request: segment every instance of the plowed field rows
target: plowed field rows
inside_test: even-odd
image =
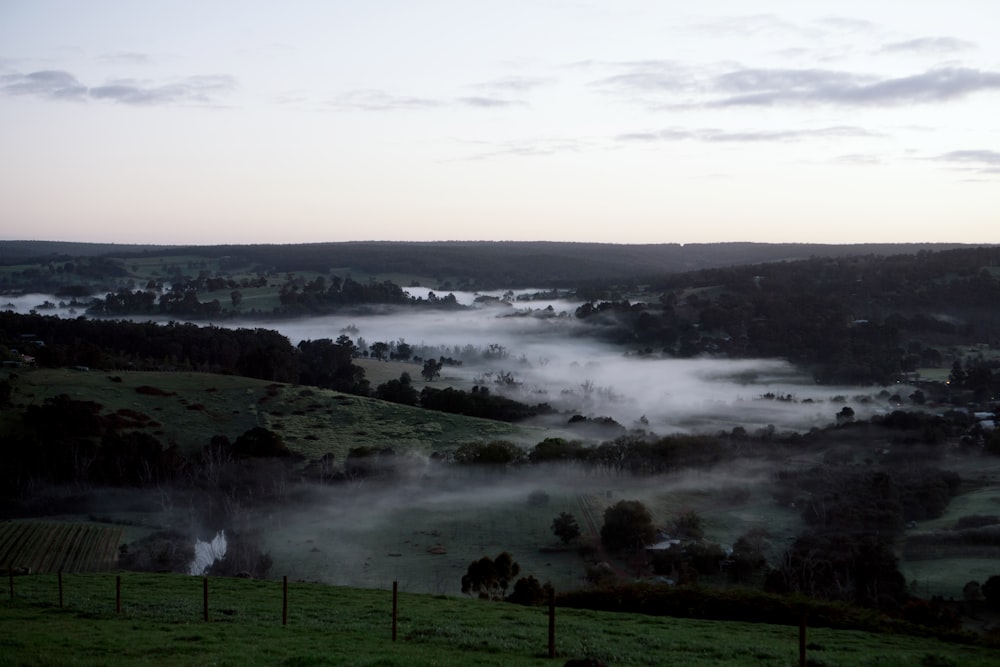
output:
[[[117,563],[119,546],[123,532],[122,528],[79,523],[18,521],[0,522],[0,569],[5,571],[12,566],[16,572],[45,573],[50,572],[91,572],[113,569]]]

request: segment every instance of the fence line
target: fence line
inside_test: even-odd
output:
[[[548,636],[547,657],[554,660],[557,654],[556,645],[556,615],[555,592],[554,588],[549,588],[547,603]],[[800,617],[798,637],[798,666],[804,667],[808,664],[807,657],[807,615],[804,609]],[[397,637],[399,607],[398,600],[398,581],[392,582],[391,614],[391,640],[396,643]],[[287,575],[282,577],[282,597],[281,624],[285,627],[288,623],[289,610],[288,579]],[[204,622],[209,622],[209,577],[202,577],[202,616]],[[123,593],[121,573],[115,576],[115,614],[119,616],[122,612]],[[8,566],[10,601],[13,605],[16,597],[15,586],[15,572],[13,566]],[[57,573],[58,591],[58,604],[61,609],[64,605],[64,578],[61,570]],[[101,576],[96,574],[87,575],[80,576]]]

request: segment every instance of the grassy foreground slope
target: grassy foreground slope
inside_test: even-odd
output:
[[[614,667],[663,664],[791,667],[798,662],[798,627],[705,621],[558,609],[556,628],[557,661],[547,660],[547,610],[467,599],[400,594],[398,640],[391,642],[391,593],[383,590],[363,590],[297,583],[289,584],[288,626],[281,625],[282,590],[280,582],[210,578],[209,623],[202,621],[202,580],[194,577],[124,573],[122,577],[122,613],[115,615],[115,577],[109,574],[64,576],[65,608],[59,608],[55,575],[40,575],[16,578],[16,599],[0,603],[0,665],[97,665],[136,664],[179,665],[313,665],[398,666],[553,665],[573,657],[596,656]],[[810,628],[807,641],[811,664],[845,667],[867,665],[946,665],[978,667],[1000,664],[999,650],[951,644],[932,639]]]

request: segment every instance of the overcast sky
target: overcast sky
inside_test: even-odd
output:
[[[729,2],[519,0],[262,2],[50,0],[0,0],[0,238],[169,243],[301,242],[359,240],[568,240],[636,243],[736,241],[849,243],[862,242],[1000,242],[1000,4],[997,0]]]

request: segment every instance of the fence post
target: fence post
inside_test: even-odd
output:
[[[807,616],[805,611],[803,611],[800,619],[799,634],[799,667],[806,667],[807,662],[806,653]]]
[[[397,638],[398,599],[398,581],[393,581],[392,596],[392,641],[395,642]]]
[[[548,657],[553,660],[556,657],[555,642],[555,594],[554,587],[550,587],[549,592],[548,644]]]
[[[13,564],[9,562],[8,566],[9,582],[9,593],[11,601],[13,601],[15,596],[14,577],[14,573]]]
[[[59,606],[61,609],[64,605],[64,595],[63,576],[63,571],[59,569],[57,578],[58,583]]]
[[[203,620],[207,623],[209,620],[209,584],[208,577],[203,577]]]
[[[283,578],[283,594],[282,617],[282,626],[287,625],[288,615],[288,578],[286,574]]]
[[[116,614],[121,614],[121,575],[116,575],[116,595],[115,610]]]

